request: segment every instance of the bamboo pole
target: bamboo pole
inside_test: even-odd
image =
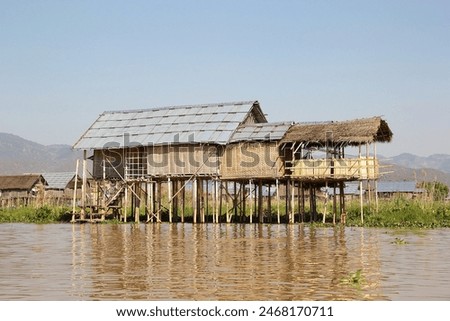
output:
[[[281,223],[280,210],[280,204],[279,187],[279,181],[280,180],[276,179],[276,186],[277,202],[277,223],[279,224]]]
[[[168,177],[167,182],[168,186],[167,187],[168,191],[169,209],[169,223],[172,223],[173,221],[173,205],[172,192],[173,194],[172,186],[172,182],[170,177]]]
[[[72,214],[72,218],[71,223],[75,222],[75,217],[77,198],[78,180],[79,162],[78,158],[76,161],[76,164],[75,179],[74,186],[73,201]]]
[[[197,186],[198,182],[197,183],[197,178],[194,178],[192,186],[193,200],[192,199],[193,205],[193,223],[196,224],[197,222],[198,201],[198,190]]]
[[[293,224],[294,222],[295,224],[295,181],[292,181],[291,184],[291,191],[290,196],[291,200],[290,211],[290,216],[289,223]]]
[[[252,223],[253,217],[253,187],[252,180],[249,181],[250,191],[250,223]]]
[[[82,182],[82,186],[81,205],[81,212],[80,219],[83,220],[85,219],[86,211],[86,203],[87,183],[87,150],[84,150],[83,153]]]
[[[325,182],[325,198],[324,207],[323,220],[323,224],[325,224],[327,212],[328,206],[328,182]],[[333,212],[333,220],[335,216]]]
[[[259,223],[263,223],[264,222],[263,209],[263,205],[262,180],[259,180],[258,185],[258,215]]]
[[[268,198],[267,202],[268,210],[268,222],[271,223],[272,223],[272,210],[271,193],[271,184],[269,181],[268,186]]]

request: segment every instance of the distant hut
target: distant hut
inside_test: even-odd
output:
[[[44,194],[44,190],[47,183],[42,175],[14,175],[12,176],[0,176],[0,199],[1,207],[16,207],[42,204]]]
[[[81,178],[73,172],[48,172],[42,174],[47,183],[45,187],[45,202],[49,204],[56,205],[70,205],[73,199],[73,195],[75,186],[75,180],[78,180],[77,188],[81,187]]]
[[[378,183],[377,190],[379,197],[384,198],[403,197],[409,199],[411,199],[423,194],[426,193],[426,190],[418,187],[416,181],[380,181]]]

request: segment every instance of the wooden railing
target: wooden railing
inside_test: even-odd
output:
[[[289,168],[291,172],[291,177],[297,178],[314,179],[351,179],[360,180],[375,179],[379,178],[379,168],[378,159],[371,157],[365,158],[354,158],[332,159],[308,159],[294,160],[292,166]]]

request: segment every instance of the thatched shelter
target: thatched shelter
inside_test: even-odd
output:
[[[2,207],[21,206],[30,205],[44,196],[44,189],[47,183],[42,175],[22,175],[0,176],[0,203]]]
[[[368,118],[345,121],[338,121],[310,123],[298,123],[291,126],[282,140],[283,143],[288,143],[299,142],[308,144],[308,146],[325,146],[328,142],[334,145],[357,146],[368,143],[381,142],[391,142],[393,135],[386,121],[379,117]]]

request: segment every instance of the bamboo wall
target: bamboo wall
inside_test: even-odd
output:
[[[279,154],[279,145],[275,142],[267,142],[263,143],[255,142],[247,142],[227,145],[221,165],[221,178],[227,180],[238,179],[274,179],[283,177],[284,173],[284,164]]]
[[[365,180],[370,179],[377,179],[379,176],[379,169],[378,160],[372,157],[366,158],[344,159],[307,159],[295,160],[292,170],[292,177],[310,179],[361,179]]]

